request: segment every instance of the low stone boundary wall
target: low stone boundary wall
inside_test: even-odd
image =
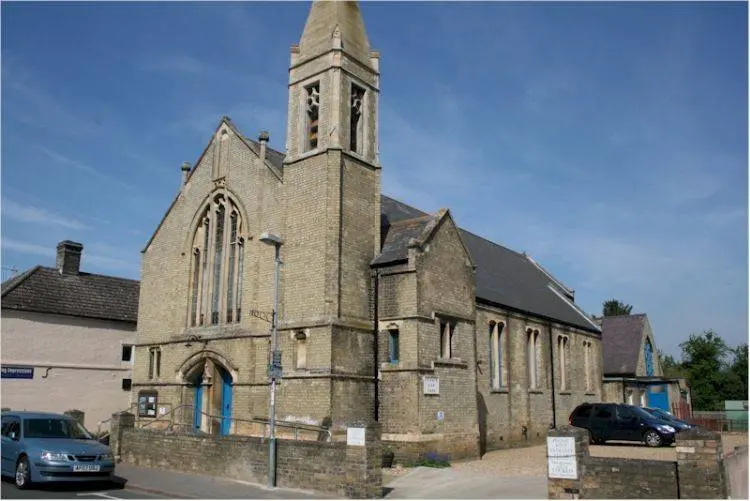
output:
[[[612,458],[591,457],[589,453],[589,439],[587,430],[570,426],[564,426],[548,431],[547,447],[548,499],[628,499],[649,498],[672,499],[725,499],[729,490],[722,451],[721,434],[703,429],[692,429],[678,434],[676,438],[677,461],[664,461]],[[747,454],[745,454],[745,485],[747,485]]]
[[[586,460],[583,476],[583,489],[586,498],[601,499],[623,498],[640,499],[678,499],[677,480],[677,463],[673,461],[640,460],[632,459],[590,457]]]
[[[113,432],[110,443],[114,454],[123,461],[135,465],[222,477],[260,484],[267,484],[269,461],[269,441],[261,437],[199,435],[161,431],[133,427],[133,414],[124,413],[113,415]],[[379,424],[357,425],[365,429],[365,446],[349,445],[345,442],[322,442],[276,439],[276,483],[277,487],[313,490],[353,498],[373,498],[382,496],[382,454]]]
[[[749,452],[748,445],[735,447],[734,450],[725,455],[724,460],[725,473],[727,481],[728,495],[729,499],[748,499],[749,494],[748,489],[748,458]]]

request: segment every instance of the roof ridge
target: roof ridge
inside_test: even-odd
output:
[[[1,285],[6,285],[6,288],[3,289],[0,295],[0,297],[5,297],[9,293],[14,290],[22,283],[27,280],[30,276],[38,270],[44,267],[40,265],[36,265],[20,274],[19,276],[10,278],[5,282]]]
[[[115,279],[136,282],[140,283],[140,280],[125,277],[121,277],[113,275],[109,275],[98,273],[83,272],[79,272],[76,276],[91,276],[96,277],[111,278]],[[57,271],[57,268],[53,267],[38,265],[38,268],[47,270],[52,271]]]
[[[433,215],[429,214],[424,214],[426,215],[399,220],[395,222],[391,223],[389,223],[389,226],[404,225],[404,224],[411,223],[417,220],[424,219],[429,219],[433,217]]]

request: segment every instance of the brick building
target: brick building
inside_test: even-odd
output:
[[[139,403],[139,419],[146,420],[178,407],[193,409],[189,425],[214,433],[260,433],[251,419],[269,414],[270,313],[273,309],[274,248],[259,239],[266,232],[282,238],[279,310],[279,334],[283,376],[277,394],[277,415],[281,420],[313,424],[331,423],[335,432],[351,420],[372,419],[376,414],[383,427],[383,439],[404,453],[446,449],[456,456],[475,456],[482,450],[543,438],[551,422],[562,422],[580,401],[601,399],[601,340],[599,327],[575,305],[573,293],[530,258],[460,229],[447,209],[430,215],[381,194],[378,132],[379,54],[371,50],[357,2],[313,2],[299,45],[291,46],[287,140],[284,154],[271,148],[263,132],[256,141],[244,136],[230,119],[223,118],[194,167],[185,164],[182,188],[144,250],[133,392]]]
[[[659,360],[657,346],[651,326],[646,314],[636,314],[605,317],[596,320],[602,328],[603,360],[603,396],[605,401],[626,403],[643,407],[659,408],[683,417],[690,416],[692,407],[688,383],[685,378],[672,378],[664,376]]]

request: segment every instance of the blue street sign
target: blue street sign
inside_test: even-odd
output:
[[[34,367],[7,366],[3,365],[1,368],[1,375],[2,379],[33,379],[34,375]]]

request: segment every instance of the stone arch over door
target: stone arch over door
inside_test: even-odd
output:
[[[188,397],[192,402],[192,429],[211,434],[227,435],[234,431],[233,411],[234,393],[234,384],[237,379],[237,370],[233,369],[225,358],[214,352],[203,351],[193,355],[187,359],[180,368],[178,378],[183,382],[187,383]]]

